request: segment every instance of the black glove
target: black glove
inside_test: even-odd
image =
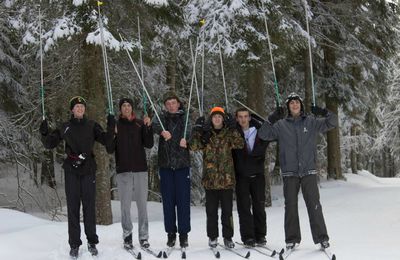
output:
[[[41,135],[45,136],[47,135],[49,130],[48,127],[47,119],[45,119],[41,122],[40,126],[39,131],[41,134]]]
[[[311,112],[316,116],[320,116],[319,115],[324,117],[327,116],[328,112],[328,110],[324,108],[319,107],[315,105],[314,104],[311,108]]]
[[[195,121],[194,130],[195,131],[202,133],[204,129],[205,122],[205,118],[206,117],[202,116],[200,117]]]
[[[227,128],[231,129],[235,129],[236,127],[236,118],[230,113],[226,113],[225,120],[225,124]]]
[[[116,121],[114,115],[110,114],[108,114],[107,119],[107,127],[110,129],[114,129],[116,124]]]
[[[210,130],[206,130],[208,131],[203,131],[202,135],[201,136],[201,141],[204,146],[206,146],[209,142],[212,135],[212,131]]]
[[[257,128],[257,129],[261,127],[261,126],[265,121],[265,119],[255,114],[251,114],[250,126],[253,126]]]
[[[271,114],[269,115],[268,120],[271,124],[273,124],[280,120],[284,118],[284,112],[283,107],[278,106],[275,111]]]
[[[76,159],[75,157],[73,161],[72,159],[72,165],[74,168],[78,168],[82,166],[86,161],[87,156],[86,153],[81,153]]]

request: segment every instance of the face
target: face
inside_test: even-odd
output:
[[[83,118],[85,111],[85,105],[81,104],[77,104],[73,107],[72,112],[75,118]]]
[[[289,102],[289,109],[292,116],[296,116],[300,115],[301,109],[301,104],[299,100],[294,99]]]
[[[249,127],[249,123],[251,118],[250,117],[249,111],[238,111],[236,116],[236,120],[242,128],[243,129],[248,129]]]
[[[165,102],[165,106],[168,112],[171,113],[177,113],[179,109],[180,105],[180,103],[175,99],[170,99]]]
[[[126,102],[122,104],[121,109],[121,113],[124,118],[129,118],[132,114],[132,110],[133,112],[132,105],[131,107],[130,103]]]
[[[222,115],[220,114],[214,114],[211,119],[213,125],[215,129],[219,129],[223,127],[223,123],[224,119]]]

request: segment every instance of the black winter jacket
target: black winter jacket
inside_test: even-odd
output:
[[[270,142],[262,140],[256,135],[254,146],[252,152],[248,153],[246,144],[245,143],[244,148],[240,149],[233,149],[232,154],[233,154],[233,158],[235,169],[235,173],[237,177],[247,177],[264,174],[265,170],[265,164],[264,166],[265,161],[266,149],[269,143]],[[243,131],[239,125],[237,128],[240,133],[244,140],[244,135]],[[251,122],[250,126],[255,126],[258,132],[260,125]]]
[[[107,152],[112,154],[115,150],[116,168],[117,173],[130,172],[140,172],[147,171],[147,165],[145,149],[143,148],[152,148],[154,144],[152,127],[144,125],[143,121],[139,119],[135,119],[131,121],[120,117],[117,123],[117,132],[114,139],[107,147]]]
[[[63,166],[64,170],[69,173],[73,173],[82,175],[87,174],[94,174],[97,167],[94,158],[93,150],[94,142],[96,141],[104,145],[111,139],[112,134],[110,131],[104,132],[101,126],[93,120],[88,120],[85,116],[82,120],[72,117],[69,121],[64,123],[59,127],[53,131],[51,131],[48,135],[42,136],[42,142],[45,148],[50,149],[55,148],[63,139],[65,142],[65,152],[67,157],[64,161]],[[82,166],[76,168],[72,167],[72,159],[83,153],[87,155],[86,159]]]
[[[165,129],[171,133],[172,137],[169,141],[165,141],[161,135],[159,139],[158,156],[158,164],[160,168],[179,169],[183,168],[190,167],[190,156],[189,149],[180,147],[180,140],[184,137],[185,121],[185,114],[183,110],[179,110],[176,114],[172,114],[168,112],[164,112],[160,117]],[[162,131],[161,125],[155,116],[153,119],[153,125],[154,133],[160,135]],[[189,121],[187,128],[186,140],[189,142],[188,140],[191,135],[191,125]]]

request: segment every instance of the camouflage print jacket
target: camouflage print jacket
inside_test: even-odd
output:
[[[212,133],[211,137],[208,143],[204,145],[201,140],[201,133],[197,131],[194,131],[190,145],[190,148],[194,151],[203,151],[203,171],[202,184],[205,189],[233,189],[235,185],[235,177],[233,160],[232,155],[232,149],[240,149],[244,147],[244,141],[239,132],[235,129],[230,129],[223,127],[218,135],[214,129],[210,130]]]

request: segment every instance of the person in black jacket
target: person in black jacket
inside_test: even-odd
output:
[[[153,127],[155,134],[160,134],[158,150],[158,161],[161,191],[163,205],[164,221],[165,230],[168,237],[167,246],[174,246],[176,239],[176,233],[179,232],[180,247],[188,247],[188,234],[191,230],[190,221],[190,188],[191,184],[190,177],[190,156],[186,139],[184,135],[185,127],[185,113],[181,107],[181,103],[177,95],[170,91],[164,94],[163,99],[166,110],[160,117],[165,130],[163,130],[158,120],[153,119]],[[191,136],[191,125],[188,123],[186,136]]]
[[[129,98],[122,98],[119,103],[120,115],[115,130],[115,136],[112,143],[106,147],[109,153],[115,152],[118,192],[121,204],[121,222],[123,231],[124,247],[129,249],[133,249],[132,240],[132,229],[133,229],[130,212],[133,193],[136,201],[138,216],[138,236],[141,247],[148,248],[150,245],[148,241],[149,236],[148,231],[148,218],[147,209],[148,187],[148,178],[146,154],[144,148],[152,148],[154,143],[153,138],[153,132],[149,116],[144,116],[143,120],[138,119],[133,111],[133,101]]]
[[[71,257],[78,257],[79,247],[82,243],[80,236],[80,207],[81,201],[83,208],[83,216],[85,231],[88,243],[88,249],[92,255],[97,255],[96,245],[99,241],[96,232],[96,216],[95,205],[96,183],[95,172],[96,174],[96,163],[93,152],[94,141],[96,141],[104,145],[110,141],[115,122],[113,116],[109,116],[107,120],[108,129],[107,133],[103,131],[102,127],[94,121],[86,118],[85,114],[86,106],[86,100],[78,95],[70,100],[71,119],[53,131],[49,130],[47,120],[43,120],[40,126],[40,132],[42,136],[42,142],[45,148],[52,149],[56,147],[61,141],[65,140],[65,152],[67,157],[64,161],[63,166],[65,174],[65,188],[67,203],[69,244],[71,248],[70,253]]]
[[[252,118],[248,109],[244,108],[239,108],[235,113],[239,131],[245,141],[245,145],[243,149],[233,149],[233,155],[236,178],[236,196],[239,219],[241,239],[245,245],[253,247],[257,244],[266,245],[266,223],[265,200],[265,178],[264,174],[265,170],[264,166],[266,150],[268,142],[261,140],[257,135],[258,129],[262,123]]]

